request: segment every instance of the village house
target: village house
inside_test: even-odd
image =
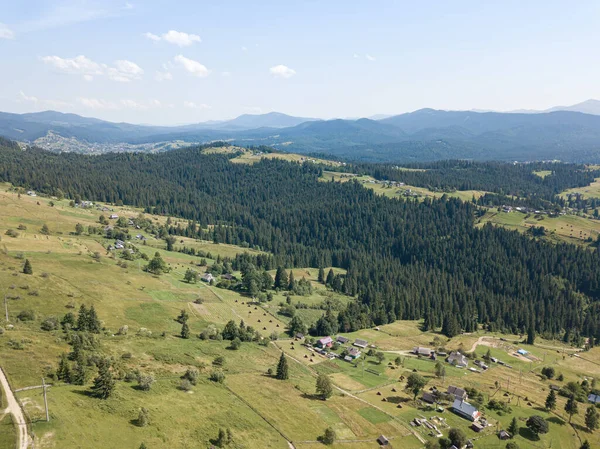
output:
[[[30,197],[35,197],[38,195],[35,192],[30,190],[31,191],[27,191],[27,195],[32,196]]]
[[[358,349],[353,347],[348,350],[348,355],[352,360],[359,358],[361,354],[361,351]]]
[[[458,415],[464,418],[474,422],[480,420],[481,414],[474,406],[464,401],[456,398],[451,408],[452,411]]]
[[[506,440],[511,438],[511,435],[506,431],[505,430],[501,430],[498,434],[498,437],[502,440]]]
[[[600,395],[594,394],[589,394],[588,399],[589,402],[596,404],[600,404]]]
[[[427,357],[431,357],[432,354],[435,354],[433,350],[428,348],[422,347],[416,347],[414,348],[413,349],[413,353],[419,356]]]
[[[424,392],[422,396],[422,400],[425,402],[432,404],[433,404],[436,402],[436,398],[434,394],[429,392]]]
[[[317,346],[321,348],[329,348],[333,345],[333,341],[331,337],[329,336],[322,338],[317,341]]]
[[[468,366],[468,358],[458,351],[452,351],[446,360],[450,364],[460,368],[464,368]]]
[[[120,217],[116,214],[111,214],[109,217],[109,219],[117,219]]]
[[[454,399],[463,400],[468,400],[468,396],[466,392],[463,388],[455,387],[457,386],[450,385],[447,390],[447,394],[452,395],[456,398]]]
[[[341,336],[337,336],[336,341],[341,344],[345,344],[348,343],[349,339],[345,337]]]
[[[220,277],[222,278],[230,281],[235,279],[235,278],[232,274],[228,273],[224,274]]]
[[[386,446],[390,443],[389,442],[388,438],[383,435],[381,435],[377,438],[377,442],[378,442],[380,446]]]
[[[296,333],[295,336],[295,337],[297,340],[301,340],[304,339],[304,334],[300,333]]]
[[[360,348],[365,348],[368,346],[368,342],[365,340],[360,339],[356,339],[353,345]]]
[[[213,275],[210,273],[206,273],[201,276],[201,280],[205,282],[209,282],[209,283],[215,279]]]

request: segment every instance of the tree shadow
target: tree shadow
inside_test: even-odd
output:
[[[405,397],[395,396],[388,396],[390,397],[386,397],[386,401],[391,403],[396,404],[405,403],[410,401],[410,399]]]
[[[93,398],[95,397],[93,393],[91,391],[87,390],[72,390],[73,393],[77,394],[91,398]]]
[[[530,428],[524,427],[520,427],[519,430],[519,435],[528,440],[533,441],[539,441],[540,437],[529,429]]]
[[[304,393],[302,393],[301,397],[305,399],[306,399],[323,402],[323,400],[321,396],[316,394]]]
[[[565,421],[558,417],[551,417],[547,419],[548,422],[560,425],[565,425],[566,423]]]
[[[537,407],[534,407],[534,410],[542,412],[547,412],[547,410],[543,407],[539,406],[535,406]]]

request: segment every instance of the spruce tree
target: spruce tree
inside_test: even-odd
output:
[[[323,267],[319,267],[318,278],[318,282],[323,283],[324,283],[325,279],[325,275]]]
[[[77,385],[84,385],[88,378],[88,374],[87,370],[85,366],[81,361],[77,361],[73,369],[70,374],[70,383]]]
[[[111,371],[110,370],[110,360],[104,360],[100,362],[98,369],[98,374],[94,380],[91,388],[93,397],[94,396],[101,399],[106,399],[110,397],[114,391],[116,384],[115,380]]]
[[[287,286],[287,290],[292,291],[295,289],[296,282],[294,278],[293,270],[290,270],[289,279],[289,281]]]
[[[33,273],[32,267],[30,261],[27,259],[26,258],[23,268],[23,273],[28,275],[32,275]]]
[[[335,275],[334,274],[333,269],[330,269],[327,276],[325,284],[331,287],[333,283]]]
[[[65,382],[70,382],[71,376],[71,372],[69,363],[67,358],[67,354],[63,353],[60,358],[58,367],[56,373],[57,378]]]
[[[286,380],[289,378],[288,365],[287,360],[283,352],[282,353],[278,363],[276,375],[276,378],[282,380]]]
[[[288,277],[287,273],[284,268],[280,266],[280,267],[277,268],[276,274],[274,282],[274,288],[277,289],[286,289],[288,285]]]
[[[596,430],[599,426],[599,415],[597,410],[595,406],[591,405],[586,409],[585,418],[585,422],[586,426],[590,432]]]
[[[83,303],[80,307],[77,320],[77,330],[80,331],[87,331],[89,330],[89,326],[88,311],[85,305]]]
[[[545,408],[549,411],[553,411],[556,407],[556,394],[554,390],[550,390],[545,402]]]
[[[515,417],[514,416],[508,428],[508,432],[511,436],[511,438],[512,438],[517,435],[519,431],[519,427],[517,418]]]
[[[182,326],[181,333],[181,337],[184,339],[189,339],[190,335],[190,330],[188,325],[187,322],[184,322]]]
[[[569,423],[571,423],[572,416],[578,413],[578,405],[574,395],[571,395],[567,401],[564,408],[567,413],[568,413],[569,417]]]
[[[101,329],[101,325],[100,320],[99,320],[94,306],[92,305],[88,312],[87,317],[87,322],[88,330],[93,333],[100,333]]]

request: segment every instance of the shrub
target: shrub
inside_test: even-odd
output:
[[[225,374],[220,370],[213,370],[209,376],[209,380],[219,383],[223,383],[225,379]]]
[[[555,376],[555,369],[552,367],[543,367],[541,371],[541,374],[549,379],[553,379]]]
[[[22,311],[17,315],[17,319],[21,321],[33,321],[35,318],[35,313],[31,310],[25,310],[27,311]]]
[[[191,391],[193,386],[192,387],[192,383],[188,380],[183,378],[180,384],[179,389],[183,391]]]
[[[199,377],[199,372],[197,369],[193,368],[188,368],[185,373],[182,377],[182,379],[186,380],[191,383],[189,384],[196,385],[197,381]]]
[[[51,331],[55,330],[59,328],[59,322],[57,318],[52,316],[45,319],[41,324],[41,329],[45,331]]]
[[[139,412],[138,417],[136,423],[139,427],[144,427],[148,425],[150,421],[149,412],[146,408],[142,407]]]
[[[155,381],[155,378],[150,374],[139,374],[138,377],[138,386],[141,390],[145,391],[149,391],[150,390],[152,385]]]
[[[223,366],[225,363],[225,358],[222,356],[216,356],[212,363],[215,366]]]

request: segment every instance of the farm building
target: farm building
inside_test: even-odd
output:
[[[352,359],[356,359],[360,357],[361,353],[361,352],[359,349],[355,348],[350,348],[348,351],[348,356],[352,358]]]
[[[464,401],[456,398],[451,408],[452,411],[458,415],[473,422],[479,420],[481,413],[472,405]]]
[[[475,431],[476,432],[481,432],[485,427],[481,424],[477,422],[473,422],[472,426],[471,424],[471,429]]]
[[[511,438],[511,435],[506,431],[505,430],[501,430],[498,434],[498,437],[502,440],[506,440]]]
[[[420,356],[429,357],[434,353],[434,351],[428,348],[422,347],[416,347],[414,348],[413,349],[413,353]]]
[[[300,333],[296,333],[295,336],[295,337],[297,340],[301,340],[304,339],[304,334]]]
[[[389,444],[389,440],[384,435],[380,435],[377,439],[377,442],[382,446],[386,446]]]
[[[594,394],[590,394],[588,397],[588,401],[595,404],[600,404],[600,395]]]
[[[425,402],[432,404],[433,404],[437,401],[436,400],[435,396],[431,393],[428,392],[424,392],[422,396],[422,400]]]
[[[517,353],[521,355],[526,356],[528,353],[529,352],[523,349],[519,349],[518,351],[517,349]]]
[[[463,388],[455,387],[457,386],[450,385],[447,390],[447,394],[452,395],[457,399],[460,400],[464,400],[462,401],[468,400],[468,396],[466,392]]]
[[[354,343],[353,344],[354,346],[359,347],[364,349],[365,348],[368,346],[368,342],[365,340],[360,339],[356,339]]]
[[[451,354],[447,357],[446,361],[451,364],[457,367],[462,368],[467,367],[468,365],[468,358],[458,351],[454,351],[450,353]]]
[[[317,342],[317,346],[321,347],[322,348],[329,348],[333,345],[333,341],[331,337],[330,336],[319,339]]]
[[[201,280],[205,282],[210,282],[214,280],[215,279],[214,276],[210,273],[206,273],[202,275]]]
[[[116,214],[112,214],[108,217],[111,219],[117,219],[120,217]]]
[[[337,336],[336,341],[341,344],[345,344],[348,343],[349,339],[345,337],[341,336]]]

